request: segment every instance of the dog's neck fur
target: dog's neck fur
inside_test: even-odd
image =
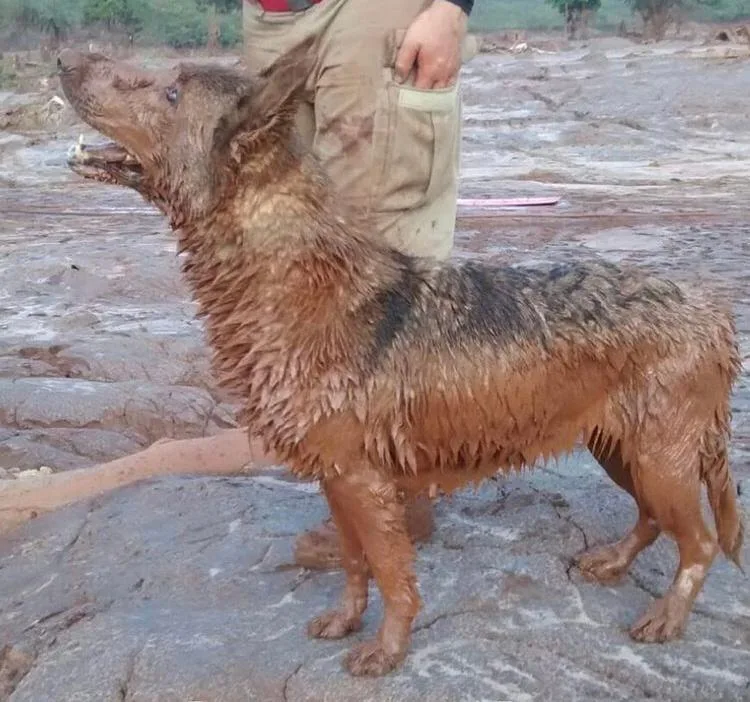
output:
[[[267,168],[247,167],[234,182],[243,184],[208,214],[178,231],[180,248],[186,255],[183,267],[204,318],[219,382],[245,401],[244,421],[250,426],[261,421],[266,436],[271,423],[292,442],[305,433],[291,404],[304,401],[331,402],[331,398],[344,397],[360,381],[364,359],[352,357],[352,346],[346,341],[356,334],[354,310],[372,300],[378,290],[403,274],[403,257],[368,238],[359,222],[339,206],[315,160],[286,151],[283,163],[278,155],[270,160],[274,177],[268,178]],[[301,413],[312,423],[315,412]],[[320,406],[320,414],[332,408]]]

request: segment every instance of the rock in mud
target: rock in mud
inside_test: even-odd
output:
[[[62,378],[19,378],[15,380],[0,378],[0,425],[20,430],[85,428],[119,433],[139,438],[142,443],[150,443],[163,437],[182,436],[201,436],[220,428],[233,425],[233,411],[216,402],[208,391],[196,387],[155,385],[134,381],[108,383]]]

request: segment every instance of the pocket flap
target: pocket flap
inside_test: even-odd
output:
[[[398,103],[401,107],[427,112],[448,113],[457,110],[457,83],[450,88],[442,89],[421,90],[407,86],[399,86]]]

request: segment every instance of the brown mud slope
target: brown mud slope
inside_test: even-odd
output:
[[[722,560],[716,563],[681,643],[646,649],[629,641],[625,626],[668,583],[676,558],[666,538],[637,560],[626,583],[612,590],[586,584],[569,564],[573,555],[588,546],[609,541],[630,527],[632,506],[584,454],[529,476],[493,484],[440,503],[435,539],[421,550],[418,576],[429,605],[419,616],[409,661],[397,674],[372,683],[349,679],[341,670],[342,646],[307,641],[298,624],[311,609],[324,606],[344,580],[340,573],[313,575],[290,567],[293,536],[323,515],[322,499],[307,488],[272,479],[175,478],[117,493],[34,520],[0,545],[1,675],[11,700],[68,699],[218,700],[371,700],[584,699],[745,700],[750,692],[750,593],[745,578]],[[750,305],[747,299],[750,124],[743,106],[750,84],[747,60],[706,57],[703,46],[673,43],[644,47],[622,41],[600,41],[561,53],[479,57],[467,68],[463,197],[562,195],[562,204],[553,209],[498,213],[461,212],[458,256],[470,251],[501,260],[575,260],[582,249],[612,260],[635,260],[678,278],[702,278],[734,295],[744,358],[749,357]],[[233,424],[233,410],[216,391],[208,374],[201,330],[178,274],[178,262],[164,221],[130,193],[81,182],[66,170],[63,157],[78,131],[64,127],[54,134],[5,132],[0,137],[0,182],[3,188],[0,283],[0,466],[63,470],[114,458],[163,436],[203,436]],[[750,394],[747,367],[733,398],[732,463],[747,511],[750,450]],[[371,635],[378,618],[376,597],[362,635]],[[2,106],[31,98],[0,94]]]

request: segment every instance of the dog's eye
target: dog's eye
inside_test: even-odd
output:
[[[166,89],[166,98],[169,103],[174,104],[178,101],[179,93],[178,89],[172,86]]]

